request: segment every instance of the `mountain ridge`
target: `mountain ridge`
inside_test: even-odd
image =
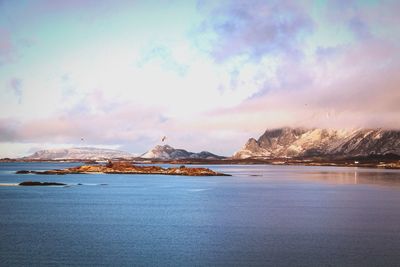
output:
[[[284,128],[268,129],[257,139],[251,137],[243,147],[231,157],[238,159],[253,158],[276,158],[280,157],[284,158],[322,156],[349,156],[347,157],[378,155],[393,154],[400,155],[400,131],[395,130],[373,129],[344,129],[300,128],[282,127]]]
[[[64,160],[69,159],[92,160],[110,159],[117,158],[131,158],[136,156],[132,154],[124,151],[119,150],[102,148],[86,147],[75,147],[71,148],[64,148],[46,149],[37,151],[29,156],[23,157],[23,159],[38,160]]]

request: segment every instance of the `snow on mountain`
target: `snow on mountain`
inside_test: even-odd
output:
[[[361,156],[376,155],[395,154],[400,155],[400,131],[377,129],[340,130],[330,129],[316,129],[294,128],[285,127],[285,128],[266,130],[264,134],[260,136],[258,140],[251,137],[243,147],[243,148],[234,154],[232,158],[242,158],[261,157],[265,158],[284,157],[311,156],[333,155],[338,156]]]
[[[92,160],[96,160],[118,158],[131,158],[135,156],[127,152],[122,151],[118,150],[97,148],[87,147],[77,147],[75,148],[66,148],[42,150],[38,151],[31,155],[23,158],[25,159],[46,160],[58,160],[73,159]]]
[[[172,160],[177,159],[218,159],[225,158],[206,151],[203,151],[199,153],[189,152],[183,149],[176,149],[168,145],[157,145],[152,149],[140,156],[141,158],[152,159]]]

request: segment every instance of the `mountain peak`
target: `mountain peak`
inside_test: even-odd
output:
[[[167,144],[165,145],[157,145],[152,149],[161,150],[171,150],[175,149],[171,146]]]
[[[141,155],[141,158],[152,159],[170,160],[181,159],[219,159],[224,158],[206,151],[203,151],[199,153],[190,152],[186,150],[182,149],[176,149],[168,145],[156,145],[154,148]]]

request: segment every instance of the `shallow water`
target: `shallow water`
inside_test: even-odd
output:
[[[77,164],[57,163],[0,163],[0,184],[10,184],[28,180],[61,182],[68,183],[69,187],[30,187],[0,186],[0,266],[104,265],[109,266],[206,266],[269,266],[398,266],[400,259],[400,171],[390,170],[324,167],[252,165],[206,166],[218,171],[229,173],[233,177],[195,177],[152,175],[104,175],[100,174],[76,175],[16,175],[14,171],[23,169],[40,170],[69,167]]]

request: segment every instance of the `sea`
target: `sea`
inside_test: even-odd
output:
[[[345,266],[400,266],[400,170],[336,167],[251,165],[205,165],[213,170],[233,175],[217,177],[200,177],[153,175],[94,174],[53,175],[15,174],[16,170],[40,170],[57,169],[80,165],[82,163],[0,163],[0,266]],[[30,187],[14,186],[21,181],[63,182],[67,186]]]

